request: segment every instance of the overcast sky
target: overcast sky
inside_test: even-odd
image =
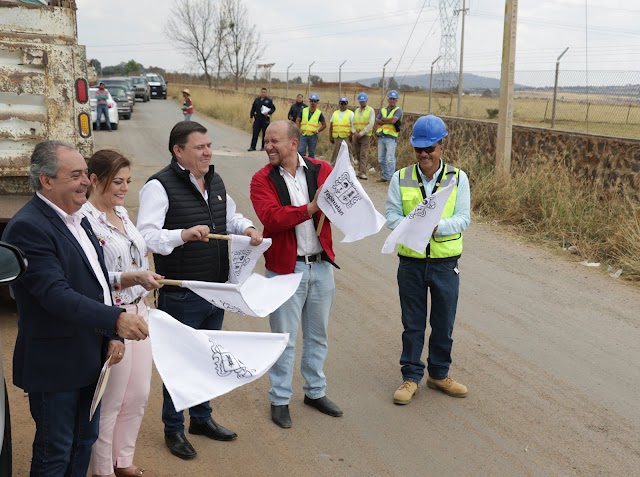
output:
[[[315,60],[311,71],[327,81],[337,81],[338,66],[346,60],[342,69],[343,79],[380,75],[384,62],[392,58],[385,71],[400,80],[404,74],[426,73],[440,52],[441,25],[438,0],[327,0],[321,1],[243,0],[267,50],[259,63],[275,63],[272,72],[285,72],[291,62],[290,77],[301,75],[306,80],[308,65]],[[602,75],[610,76],[615,83],[639,82],[640,60],[640,4],[635,0],[521,0],[519,4],[517,32],[516,81],[546,76],[532,71],[554,71],[557,56],[568,46],[569,50],[561,60],[561,71],[589,71],[592,78]],[[162,32],[173,3],[169,0],[111,0],[104,2],[77,0],[79,42],[87,46],[87,57],[99,59],[103,66],[134,59],[146,66],[159,66],[171,71],[195,71],[194,62],[174,47]],[[467,0],[468,14],[465,20],[464,71],[477,73],[500,72],[505,0]],[[461,26],[458,21],[457,49],[459,53]],[[586,75],[576,73],[574,84]],[[635,71],[633,75],[617,73],[619,71]]]

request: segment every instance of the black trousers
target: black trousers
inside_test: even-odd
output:
[[[260,132],[262,132],[262,144],[261,146],[264,150],[266,128],[269,126],[269,119],[255,118],[253,124],[253,134],[250,149],[256,149],[257,142]]]

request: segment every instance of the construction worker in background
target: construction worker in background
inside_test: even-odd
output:
[[[268,126],[269,126],[271,115],[275,112],[276,108],[271,98],[267,97],[267,88],[263,87],[261,90],[260,96],[256,97],[252,105],[250,113],[250,119],[253,123],[253,133],[250,147],[247,151],[255,151],[259,134],[262,133],[262,140],[261,151],[264,151],[265,139],[264,135]]]
[[[342,142],[346,143],[348,147],[350,157],[352,157],[351,138],[353,130],[353,121],[354,115],[353,111],[347,109],[348,101],[348,97],[339,97],[339,109],[334,112],[330,120],[329,133],[330,137],[330,141],[333,145],[332,155],[330,163],[334,165],[341,146]]]
[[[190,121],[193,113],[193,103],[190,97],[190,93],[189,89],[184,89],[182,92],[184,100],[183,104],[181,108],[184,116],[184,121]]]
[[[353,124],[353,134],[352,143],[354,154],[358,167],[358,179],[367,180],[367,153],[371,140],[375,119],[375,112],[373,108],[368,105],[368,95],[362,91],[357,97],[360,107],[355,110]]]
[[[296,102],[290,107],[288,114],[288,119],[295,123],[298,116],[303,108],[308,107],[303,101],[303,94],[298,94],[296,98]]]
[[[393,229],[425,199],[456,180],[453,190],[444,207],[442,217],[433,231],[430,241],[425,250],[414,250],[401,244],[398,249],[399,265],[397,275],[403,327],[402,340],[402,352],[400,360],[403,383],[394,393],[394,404],[408,404],[416,393],[420,382],[424,376],[425,365],[421,360],[427,323],[427,290],[431,298],[429,323],[431,327],[428,348],[427,368],[428,372],[427,387],[441,391],[450,396],[463,398],[467,395],[467,387],[451,378],[448,372],[451,364],[452,337],[459,293],[459,273],[458,262],[463,250],[463,232],[470,226],[470,193],[468,177],[463,171],[443,162],[443,140],[448,134],[445,124],[439,117],[430,115],[421,117],[415,122],[410,142],[415,151],[416,163],[395,172],[389,186],[385,210],[388,228]]]
[[[322,113],[318,108],[319,97],[316,93],[312,93],[309,97],[310,106],[303,108],[296,119],[296,123],[300,130],[301,134],[300,141],[298,147],[298,153],[303,156],[314,158],[318,139],[318,134],[326,128],[326,122]]]
[[[381,170],[381,176],[376,182],[388,183],[395,171],[396,159],[395,155],[402,116],[402,111],[397,105],[398,93],[395,89],[388,92],[388,106],[381,109],[376,118],[376,124],[378,127],[376,131],[378,138],[378,158]]]

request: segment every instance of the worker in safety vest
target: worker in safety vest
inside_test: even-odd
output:
[[[378,127],[376,131],[378,138],[378,158],[381,170],[381,177],[376,181],[384,183],[389,182],[395,170],[396,160],[396,151],[397,143],[402,117],[402,111],[397,105],[398,95],[398,91],[392,90],[388,94],[388,106],[381,109],[376,118],[376,124]]]
[[[332,155],[330,163],[334,165],[343,141],[346,143],[349,150],[350,157],[352,157],[351,136],[354,130],[353,127],[353,121],[354,115],[353,111],[347,109],[348,101],[348,97],[340,97],[339,102],[339,109],[334,112],[330,120],[329,133],[330,137],[330,141],[333,145]]]
[[[393,229],[421,203],[436,192],[455,181],[451,194],[444,206],[441,218],[432,233],[426,250],[414,250],[404,245],[399,245],[398,252],[400,262],[397,275],[403,327],[402,342],[402,352],[400,360],[403,383],[395,392],[393,399],[396,404],[408,404],[416,393],[420,382],[424,376],[425,365],[420,359],[423,350],[427,320],[427,291],[431,297],[429,321],[431,332],[428,342],[427,376],[427,386],[455,397],[466,397],[467,387],[451,378],[449,371],[451,363],[452,338],[459,291],[459,271],[458,261],[463,251],[463,233],[470,225],[470,194],[468,177],[465,172],[443,161],[443,140],[448,134],[445,124],[439,117],[429,115],[420,117],[415,123],[410,141],[415,151],[416,163],[395,172],[389,185],[386,209],[387,226]]]
[[[322,113],[318,108],[319,97],[316,93],[312,93],[309,97],[310,106],[303,108],[296,119],[296,123],[300,129],[301,135],[298,147],[298,153],[303,156],[314,158],[318,139],[318,134],[326,128],[326,122]]]
[[[360,107],[356,109],[354,113],[353,127],[352,145],[356,162],[358,166],[358,178],[367,180],[367,153],[371,140],[375,119],[375,112],[373,108],[368,105],[368,95],[362,91],[357,97]]]

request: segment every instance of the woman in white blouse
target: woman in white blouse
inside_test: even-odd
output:
[[[162,286],[156,281],[164,277],[148,270],[147,250],[144,240],[129,217],[123,203],[131,181],[130,161],[116,151],[102,150],[95,153],[88,163],[88,172],[92,186],[88,192],[88,200],[81,210],[90,222],[93,230],[102,246],[112,288],[113,304],[147,318],[149,313],[144,299],[148,291]],[[111,370],[107,387],[101,402],[99,437],[92,449],[90,469],[92,475],[116,477],[133,476],[153,477],[157,474],[133,464],[135,445],[149,395],[152,366],[150,340],[134,341],[125,340],[125,352],[121,362]]]

